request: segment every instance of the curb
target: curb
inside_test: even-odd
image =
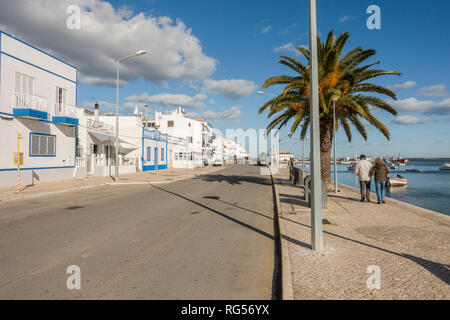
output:
[[[294,300],[293,286],[291,268],[291,262],[290,258],[289,245],[286,239],[282,236],[287,234],[286,229],[285,222],[280,218],[282,215],[281,205],[280,201],[279,194],[276,187],[276,177],[275,179],[271,173],[273,187],[275,194],[275,201],[276,209],[278,214],[278,218],[279,234],[281,242],[281,247],[282,281],[282,300]]]

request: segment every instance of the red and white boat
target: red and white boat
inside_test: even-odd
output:
[[[393,161],[391,162],[398,163],[399,166],[405,166],[407,165],[408,159],[401,157],[403,156],[397,156],[399,157],[394,157],[390,160]]]
[[[389,179],[391,186],[395,187],[398,186],[406,186],[408,182],[408,180],[399,175],[396,176],[398,177],[389,177]]]

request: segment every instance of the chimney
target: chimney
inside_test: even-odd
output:
[[[98,121],[99,119],[99,103],[97,102],[96,101],[94,107],[95,121]]]

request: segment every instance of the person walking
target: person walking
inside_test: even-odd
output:
[[[373,175],[375,180],[375,184],[378,201],[378,205],[379,204],[385,203],[384,199],[385,197],[385,190],[386,186],[387,176],[390,172],[388,168],[384,165],[383,160],[383,158],[379,157],[375,160],[375,165],[371,170],[370,175],[372,176]]]
[[[368,203],[369,201],[370,203],[370,199],[371,179],[370,172],[372,168],[372,163],[365,158],[367,157],[363,154],[361,154],[360,159],[356,165],[354,171],[354,172],[358,177],[360,184],[361,200],[359,201],[364,202],[366,199]]]

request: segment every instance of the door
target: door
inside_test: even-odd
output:
[[[154,149],[155,169],[158,169],[158,149],[156,146]]]

